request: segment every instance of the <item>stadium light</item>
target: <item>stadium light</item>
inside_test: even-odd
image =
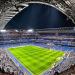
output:
[[[6,30],[0,30],[0,32],[6,32]]]
[[[18,32],[20,31],[16,30],[14,31]]]
[[[33,29],[29,29],[28,28],[27,33],[33,33],[35,31]]]

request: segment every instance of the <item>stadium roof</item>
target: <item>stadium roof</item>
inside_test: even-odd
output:
[[[22,10],[29,5],[27,4],[32,2],[33,3],[39,2],[49,4],[53,6],[59,10],[63,13],[74,22],[72,23],[75,23],[75,1],[73,0],[36,0],[38,1],[34,0],[1,0],[0,3],[0,29],[4,29],[5,25],[7,24],[9,20]]]

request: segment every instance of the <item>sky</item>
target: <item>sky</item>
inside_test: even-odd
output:
[[[73,24],[71,20],[66,18],[68,17],[55,8],[54,7],[42,4],[38,4],[34,3],[36,4],[33,3],[31,4],[29,4],[29,6],[21,11],[21,12],[16,15],[9,21],[5,27],[5,29],[39,29],[52,28],[67,27],[74,27],[75,25],[75,24]]]

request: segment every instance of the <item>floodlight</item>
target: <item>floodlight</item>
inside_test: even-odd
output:
[[[20,31],[16,30],[14,31],[18,32]]]
[[[27,32],[29,33],[33,33],[35,31],[32,29],[28,29]]]
[[[2,32],[6,32],[6,30],[0,30]]]

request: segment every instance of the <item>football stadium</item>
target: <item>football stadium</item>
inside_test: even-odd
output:
[[[0,75],[75,75],[75,8],[74,10],[75,5],[75,1],[73,0],[34,0],[1,0],[0,3],[1,4],[0,9]]]

